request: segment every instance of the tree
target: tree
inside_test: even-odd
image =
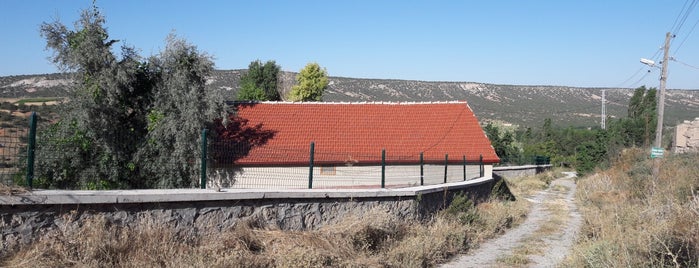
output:
[[[627,118],[623,118],[610,124],[610,130],[614,135],[611,136],[612,140],[618,140],[622,146],[641,146],[646,147],[650,145],[651,137],[655,136],[655,126],[657,122],[656,105],[656,88],[647,89],[644,85],[636,89],[629,103]]]
[[[576,171],[581,175],[588,173],[594,170],[594,168],[598,166],[606,160],[608,160],[608,140],[607,133],[602,130],[598,130],[594,139],[589,139],[582,141],[579,145],[575,147],[576,153],[575,157],[576,163]]]
[[[139,56],[134,48],[122,46],[119,58],[112,53],[112,46],[118,40],[110,40],[104,24],[104,19],[97,7],[82,12],[75,30],[70,30],[60,22],[44,23],[41,27],[41,35],[47,40],[47,48],[54,51],[52,59],[62,70],[73,73],[75,82],[72,87],[70,99],[61,113],[61,119],[46,130],[39,132],[37,152],[38,165],[37,176],[42,188],[127,188],[178,187],[191,186],[193,171],[190,166],[198,160],[196,146],[200,129],[221,114],[223,102],[221,97],[204,90],[205,78],[214,68],[209,56],[198,52],[195,47],[173,37],[169,37],[166,49],[160,54],[145,60]]]
[[[117,58],[112,52],[112,46],[117,40],[109,40],[107,32],[103,25],[105,21],[97,7],[83,11],[79,20],[76,24],[76,30],[68,30],[61,22],[43,23],[41,27],[41,35],[47,40],[47,48],[54,51],[52,59],[62,70],[74,73],[74,84],[71,92],[70,101],[66,103],[61,120],[44,133],[40,133],[44,141],[51,140],[50,144],[43,144],[44,150],[39,150],[40,167],[48,168],[45,173],[51,178],[50,186],[79,185],[84,188],[117,187],[127,187],[129,179],[133,177],[128,167],[133,165],[130,157],[139,148],[140,138],[146,133],[143,109],[149,100],[147,96],[152,88],[148,72],[133,48],[122,46],[121,58]]]
[[[259,59],[250,63],[248,70],[241,78],[241,88],[238,94],[238,100],[274,101],[278,101],[281,100],[279,92],[277,87],[278,83],[278,75],[280,71],[280,67],[273,61],[268,61],[263,64]]]
[[[521,159],[521,149],[516,140],[513,131],[505,129],[501,129],[501,128],[489,122],[483,129],[490,141],[496,153],[501,160],[501,163],[505,163],[514,164]]]
[[[137,159],[143,175],[156,178],[153,186],[160,188],[169,188],[192,187],[196,185],[196,175],[201,161],[200,138],[202,129],[212,126],[214,119],[223,117],[223,99],[218,91],[210,91],[205,88],[206,78],[215,68],[210,56],[197,51],[196,47],[170,34],[167,40],[167,46],[160,54],[149,59],[151,67],[158,76],[157,82],[153,94],[153,101],[148,108],[148,131],[145,143],[137,155]]]
[[[294,101],[322,101],[322,94],[327,87],[329,82],[327,77],[327,73],[325,69],[320,67],[317,63],[309,63],[302,69],[300,71],[296,78],[297,84],[293,86],[289,95],[289,100]]]

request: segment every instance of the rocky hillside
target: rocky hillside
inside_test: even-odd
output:
[[[369,79],[330,77],[330,84],[324,95],[324,101],[352,102],[361,101],[384,101],[397,102],[466,100],[481,120],[499,120],[525,126],[540,126],[546,118],[552,118],[554,123],[563,126],[597,126],[600,122],[601,100],[602,88],[580,88],[559,86],[499,85],[470,82],[434,82],[403,80]],[[69,75],[58,74],[28,75],[0,77],[0,98],[55,97],[67,96],[71,81]],[[682,121],[699,117],[699,91],[685,90],[668,90],[666,101],[666,124],[672,126]],[[213,90],[221,90],[227,100],[234,100],[237,93],[238,81],[243,70],[217,70],[206,84]],[[627,103],[633,93],[632,89],[607,88],[606,92],[607,100],[607,114],[613,118],[625,116]],[[280,83],[283,93],[288,92],[294,83],[295,73],[283,72]]]

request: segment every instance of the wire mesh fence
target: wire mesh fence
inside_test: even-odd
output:
[[[26,158],[22,155],[26,155],[28,130],[28,127],[20,127],[4,125],[0,129],[0,182],[7,185],[13,185],[17,182],[23,180],[26,173]]]
[[[39,186],[44,188],[111,189],[153,187],[139,181],[145,178],[166,176],[175,177],[191,187],[252,188],[298,189],[313,188],[394,188],[464,181],[484,176],[486,167],[480,158],[466,158],[467,152],[460,156],[432,154],[423,158],[423,153],[418,151],[396,156],[390,151],[378,151],[374,154],[332,151],[310,142],[305,150],[280,147],[262,146],[248,140],[221,140],[214,138],[213,133],[202,132],[203,138],[191,148],[201,148],[204,159],[188,158],[184,161],[167,161],[169,155],[142,155],[134,158],[133,153],[143,141],[133,139],[138,135],[129,135],[129,131],[105,130],[113,132],[104,143],[114,147],[104,146],[97,151],[89,143],[95,138],[83,136],[79,131],[70,136],[50,135],[56,131],[55,124],[39,124],[32,136],[31,125],[0,129],[0,182],[9,185]],[[154,185],[160,188],[173,188],[167,185]]]
[[[356,154],[349,152],[316,151],[315,143],[310,143],[307,150],[268,147],[252,148],[238,144],[226,144],[226,142],[213,142],[212,149],[218,157],[214,157],[208,173],[209,187],[234,188],[277,188],[282,189],[307,188],[395,188],[436,184],[469,180],[484,176],[485,168],[481,159],[466,159],[466,155],[449,161],[447,155],[442,158],[423,158],[421,151],[410,155],[392,155],[384,150],[374,155]]]

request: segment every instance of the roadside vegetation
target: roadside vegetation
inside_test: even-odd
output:
[[[577,195],[584,218],[584,222],[578,244],[564,266],[577,267],[699,267],[699,175],[699,154],[674,155],[660,161],[661,165],[659,177],[652,178],[653,161],[648,159],[647,150],[635,149],[627,149],[621,153],[618,161],[609,169],[578,180]]]

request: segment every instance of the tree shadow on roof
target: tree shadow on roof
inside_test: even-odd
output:
[[[230,114],[228,119],[229,123],[225,126],[221,119],[215,120],[214,125],[215,137],[212,143],[211,150],[214,162],[214,166],[220,167],[231,166],[237,160],[246,157],[254,147],[262,146],[275,136],[277,131],[269,129],[265,129],[262,123],[251,125],[248,119],[239,117],[235,114]]]

